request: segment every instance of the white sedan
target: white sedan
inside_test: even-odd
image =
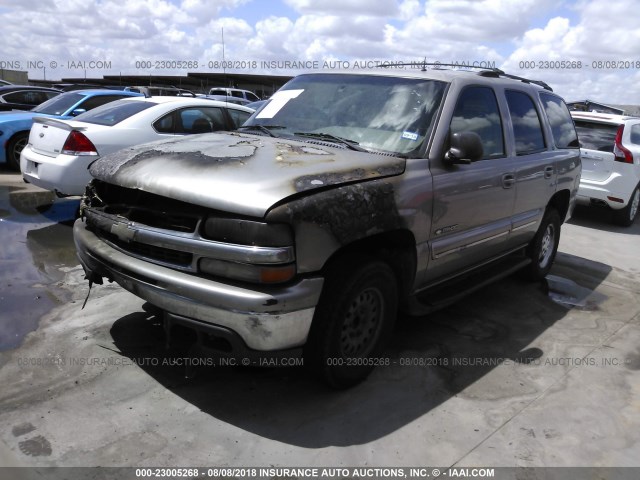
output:
[[[91,179],[88,168],[98,157],[124,148],[173,136],[206,133],[221,130],[236,130],[255,110],[239,105],[203,99],[178,97],[136,97],[113,102],[80,115],[71,120],[64,120],[36,117],[30,132],[28,145],[23,149],[20,158],[20,167],[24,180],[44,189],[54,191],[60,196],[82,195],[86,185]]]

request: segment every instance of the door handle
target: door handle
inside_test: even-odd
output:
[[[502,175],[502,182],[503,188],[507,189],[512,187],[515,183],[515,176],[516,175],[508,173],[510,174],[506,174]]]
[[[552,177],[554,172],[554,167],[552,166],[546,166],[544,170],[544,176],[547,180],[548,179]]]

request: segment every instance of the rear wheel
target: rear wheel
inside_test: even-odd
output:
[[[376,365],[381,364],[380,356],[393,329],[397,312],[397,291],[396,280],[392,270],[386,263],[365,257],[334,263],[334,268],[330,268],[326,276],[324,289],[314,317],[312,328],[305,351],[305,361],[334,388],[348,388],[366,379]]]
[[[527,248],[527,256],[532,260],[526,272],[528,278],[533,281],[537,281],[541,280],[549,273],[556,255],[559,243],[561,223],[560,215],[555,209],[551,208],[546,211],[536,235]]]
[[[614,221],[618,224],[626,227],[631,226],[634,222],[637,216],[640,205],[640,190],[638,186],[634,190],[626,207],[623,208],[614,212]]]
[[[7,162],[10,167],[15,170],[20,171],[20,154],[28,142],[28,132],[23,132],[15,135],[12,138],[8,143],[7,148]]]

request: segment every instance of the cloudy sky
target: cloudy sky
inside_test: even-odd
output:
[[[28,70],[30,78],[99,77],[105,74],[175,75],[190,72],[220,71],[223,58],[232,64],[228,71],[247,73],[297,74],[309,67],[327,71],[339,65],[353,69],[367,62],[399,61],[466,62],[498,67],[511,73],[545,81],[568,100],[587,99],[616,104],[640,104],[640,27],[637,0],[322,0],[0,0],[0,68]],[[295,68],[283,70],[287,63]]]

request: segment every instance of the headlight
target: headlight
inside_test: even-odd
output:
[[[285,224],[271,224],[249,220],[233,218],[215,217],[210,217],[204,223],[202,235],[205,238],[222,242],[244,245],[258,246],[263,247],[272,247],[293,246],[293,234],[290,227]]]
[[[287,282],[295,276],[296,272],[295,256],[293,252],[294,238],[292,230],[288,224],[273,224],[243,219],[219,217],[210,217],[204,222],[201,233],[203,238],[233,245],[240,245],[247,249],[247,261],[240,262],[204,257],[199,262],[199,271],[214,276],[255,283],[265,283],[270,284]],[[264,251],[270,249],[281,250],[285,247],[291,247],[289,254],[282,256],[282,260],[272,261],[268,263],[258,257],[256,251],[250,247],[259,248]],[[255,255],[255,263],[250,262]]]

